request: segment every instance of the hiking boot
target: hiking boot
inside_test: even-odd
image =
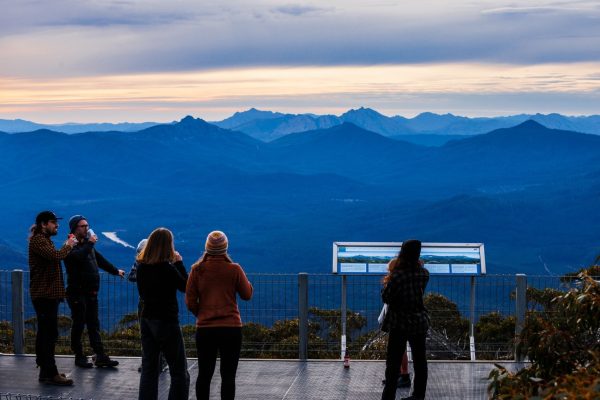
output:
[[[93,366],[93,364],[87,360],[89,359],[84,355],[77,355],[75,356],[75,360],[74,362],[76,366],[83,368],[92,368]]]
[[[50,377],[42,376],[40,373],[38,380],[40,382],[45,383],[47,381],[53,379]],[[58,375],[60,375],[66,378],[66,375],[63,373],[62,373]]]
[[[69,386],[73,385],[73,380],[69,378],[68,378],[63,374],[56,374],[54,377],[50,378],[44,378],[43,383],[51,385],[64,386]]]
[[[410,375],[408,374],[401,374],[398,380],[397,384],[397,388],[410,388],[411,386],[411,382]]]
[[[101,355],[96,355],[93,357],[94,365],[97,367],[115,367],[119,365],[119,362],[115,360],[111,360],[108,355],[103,354]]]

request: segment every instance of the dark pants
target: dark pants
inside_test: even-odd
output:
[[[139,400],[154,400],[158,398],[158,381],[160,372],[159,355],[162,351],[169,367],[171,381],[168,399],[173,400],[188,399],[189,389],[189,376],[182,333],[178,322],[171,322],[141,318],[142,364],[139,392]]]
[[[231,400],[235,398],[235,381],[237,368],[240,355],[242,339],[242,333],[241,328],[231,327],[217,327],[213,328],[198,328],[196,331],[196,342],[198,361],[198,377],[196,383],[196,394],[197,400],[208,400],[210,396],[210,386],[216,363],[217,353],[220,355],[221,395],[221,400]]]
[[[32,299],[37,318],[37,328],[35,349],[36,351],[36,363],[40,368],[40,378],[51,378],[58,374],[55,359],[55,347],[58,336],[57,317],[59,300],[38,298],[39,299]]]
[[[81,339],[85,325],[87,328],[90,344],[94,352],[99,355],[104,355],[104,350],[100,334],[100,323],[98,317],[98,302],[97,295],[93,294],[69,294],[67,298],[69,306],[71,310],[72,319],[71,340],[71,348],[76,356],[84,355]]]
[[[406,350],[406,346],[407,340],[410,344],[412,353],[414,371],[413,396],[420,398],[425,398],[428,374],[426,355],[426,334],[409,335],[393,328],[389,333],[386,360],[386,368],[385,373],[386,383],[382,395],[382,400],[391,400],[395,399],[397,382],[402,358],[403,354]]]

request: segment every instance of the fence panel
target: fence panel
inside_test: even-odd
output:
[[[244,328],[243,357],[276,358],[298,358],[298,274],[248,274],[254,288],[254,295],[251,301],[238,301]],[[426,293],[429,297],[429,309],[433,329],[429,341],[430,358],[469,359],[469,327],[471,284],[470,277],[432,275]],[[378,330],[377,318],[381,310],[381,276],[347,276],[347,349],[351,358],[383,359],[385,355],[386,338]],[[99,295],[99,313],[104,344],[110,354],[131,355],[137,356],[141,354],[137,313],[138,298],[136,284],[101,272],[101,287]],[[309,274],[308,279],[308,358],[338,358],[340,354],[341,316],[341,276],[329,274]],[[511,324],[514,333],[515,291],[515,275],[486,275],[475,278],[475,322],[493,321],[510,335]],[[13,353],[11,295],[11,271],[0,271],[0,352]],[[475,329],[476,343],[477,359],[496,359],[513,358],[513,340],[498,342]],[[560,277],[540,276],[528,276],[528,310],[540,309],[540,305],[534,301],[534,290],[568,290],[569,284],[561,282]],[[28,294],[29,272],[24,271],[25,311],[25,353],[34,353],[35,337],[35,313]],[[195,318],[186,310],[183,294],[179,293],[180,320],[189,357],[195,356]],[[71,320],[69,307],[64,301],[59,308],[59,337],[56,354],[71,354],[69,342]],[[91,351],[86,337],[83,344]]]

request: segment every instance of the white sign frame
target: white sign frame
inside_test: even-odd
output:
[[[391,258],[396,257],[403,242],[333,242],[332,273],[343,275],[382,275],[387,274],[387,263]],[[426,262],[425,266],[431,274],[438,275],[471,276],[486,275],[486,269],[484,243],[429,243],[422,243],[422,258]],[[364,258],[365,262],[339,263],[339,247],[352,247],[358,254],[362,249],[366,253],[374,254],[380,251],[376,256],[355,255],[354,258]],[[449,261],[458,257],[467,261],[461,263],[439,263],[440,259],[444,257],[443,253],[444,249],[448,249],[450,254],[448,255]],[[469,254],[478,254],[478,263],[473,263]],[[382,262],[369,262],[369,257],[381,258]],[[435,254],[426,254],[429,248]],[[429,257],[436,262],[427,263]],[[464,249],[463,254],[459,254],[460,249]],[[441,254],[435,255],[436,250]]]

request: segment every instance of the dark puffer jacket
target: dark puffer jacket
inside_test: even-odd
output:
[[[94,244],[88,241],[78,243],[64,260],[67,273],[67,295],[72,295],[97,293],[99,289],[99,267],[112,275],[118,275],[119,271],[113,264],[108,261],[94,248]]]

